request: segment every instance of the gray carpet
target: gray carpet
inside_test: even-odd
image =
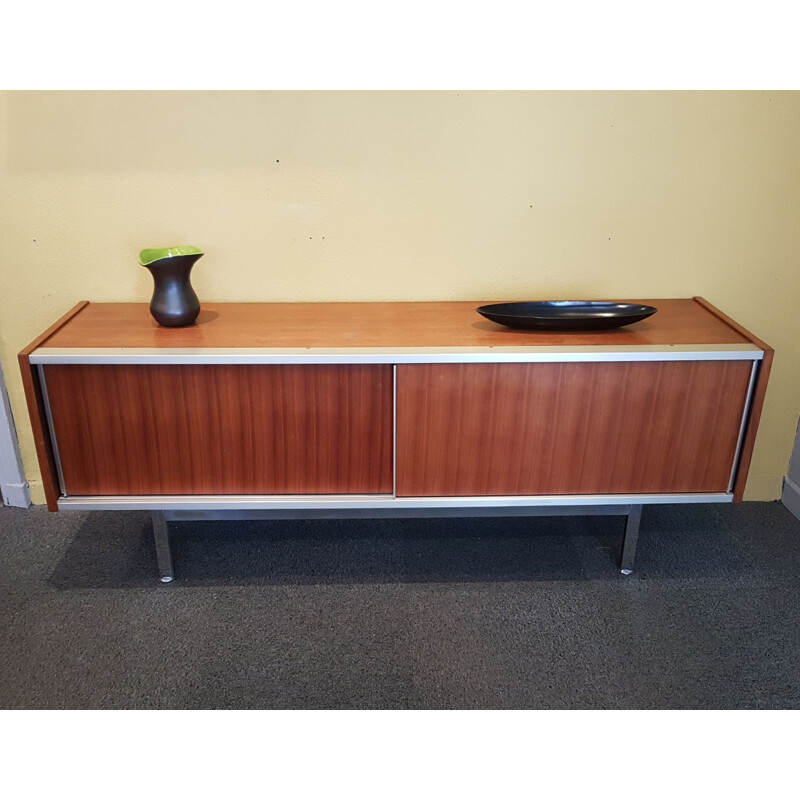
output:
[[[177,581],[158,583],[149,514],[107,512],[50,514],[42,508],[0,508],[0,709],[800,709],[800,524],[780,503],[746,503],[735,506],[645,506],[635,574],[624,578],[617,569],[624,522],[618,517],[179,523],[171,525]]]

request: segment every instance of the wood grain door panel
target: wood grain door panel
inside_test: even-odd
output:
[[[392,426],[393,378],[391,365],[49,365],[44,371],[67,494],[81,495],[392,493]]]
[[[752,361],[660,362],[517,364],[398,365],[397,371],[397,496],[431,496],[727,492],[752,368]]]

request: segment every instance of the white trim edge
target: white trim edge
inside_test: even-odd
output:
[[[31,504],[30,488],[27,482],[20,484],[3,483],[0,488],[4,505],[23,508],[28,508]]]
[[[12,412],[1,365],[0,366],[0,394],[2,398],[0,405],[0,489],[4,505],[26,508],[31,505],[30,490],[25,477]]]
[[[784,479],[784,483],[781,500],[782,504],[797,518],[800,519],[800,486],[787,476]]]

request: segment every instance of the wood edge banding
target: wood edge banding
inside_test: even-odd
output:
[[[18,354],[21,356],[28,356],[32,353],[61,328],[89,304],[89,301],[81,301],[72,308],[58,320],[35,339]]]
[[[773,352],[772,348],[741,325],[703,298],[696,295],[693,300],[738,333],[743,336],[766,353]]]
[[[30,355],[58,330],[88,305],[90,301],[81,301],[45,331],[37,337],[18,354],[18,359],[41,475],[48,511],[57,511],[60,490],[55,459],[49,435],[43,395],[37,371],[30,363]]]

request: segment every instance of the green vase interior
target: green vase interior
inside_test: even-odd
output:
[[[163,248],[145,249],[139,252],[139,262],[141,266],[145,266],[159,260],[169,257],[191,255],[202,255],[203,251],[196,247],[192,246],[176,246],[178,247]]]

